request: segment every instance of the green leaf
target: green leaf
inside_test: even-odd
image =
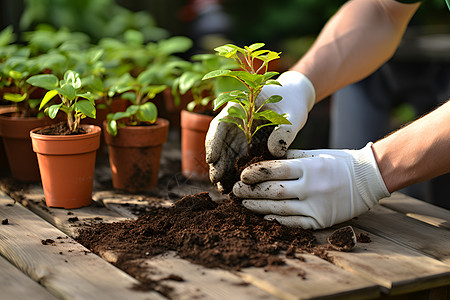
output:
[[[81,86],[81,80],[79,75],[77,72],[70,70],[69,70],[65,72],[64,77],[64,81],[75,89],[79,89]]]
[[[197,73],[191,72],[185,72],[180,76],[179,85],[179,89],[181,94],[184,94],[189,90],[198,82],[202,79],[202,75]]]
[[[264,104],[263,105],[267,103],[277,103],[281,101],[282,99],[283,98],[279,95],[273,95],[271,96],[265,100]]]
[[[107,115],[107,119],[111,121],[112,120],[119,120],[124,118],[128,118],[132,115],[128,112],[117,112],[115,113],[111,113]]]
[[[214,111],[218,109],[223,105],[229,102],[230,101],[236,99],[228,92],[227,92],[220,94],[213,102],[213,109]]]
[[[137,118],[141,121],[143,121],[153,123],[156,121],[157,117],[157,108],[155,104],[151,102],[144,103],[146,104],[141,105],[137,114]]]
[[[232,106],[228,108],[228,112],[227,110],[229,116],[238,118],[242,120],[248,121],[247,118],[247,116],[245,112],[241,107]]]
[[[44,96],[40,104],[39,109],[40,110],[52,99],[58,94],[58,91],[56,90],[49,90]]]
[[[148,85],[154,81],[157,75],[154,69],[150,68],[151,69],[148,69],[139,74],[137,78],[137,82],[141,85],[146,86],[144,85]]]
[[[3,96],[4,99],[9,101],[16,102],[21,102],[25,100],[27,98],[28,94],[26,93],[22,94],[24,95],[12,93],[5,93]]]
[[[96,111],[95,107],[90,101],[86,100],[80,100],[75,103],[75,111],[80,112],[88,117],[95,119],[96,117]]]
[[[61,88],[57,88],[58,93],[70,100],[74,100],[76,95],[76,91],[74,87],[72,85],[68,84],[64,84]]]
[[[265,46],[265,44],[263,43],[255,43],[251,45],[248,48],[252,51],[254,51],[261,48]]]
[[[34,86],[40,87],[49,90],[53,90],[58,87],[58,83],[59,83],[58,79],[55,75],[49,74],[38,74],[40,75],[35,75],[29,78],[26,82]]]
[[[188,103],[186,107],[187,110],[191,112],[193,112],[194,108],[195,110],[196,102],[194,101],[192,101]]]
[[[274,85],[283,86],[276,80],[268,80],[263,84],[268,85]]]
[[[230,76],[229,74],[233,71],[227,70],[214,70],[216,71],[212,71],[206,74],[202,79],[203,80],[209,79],[222,76]]]
[[[46,114],[52,119],[54,119],[57,115],[62,105],[62,103],[54,105],[53,105],[47,108],[46,110]]]
[[[140,105],[131,105],[127,107],[126,111],[131,117],[131,115],[135,115],[139,110]]]
[[[147,94],[148,98],[151,99],[155,98],[157,94],[158,94],[164,91],[167,87],[166,85],[153,85],[148,87],[149,89],[148,93]]]
[[[259,112],[254,114],[254,118],[257,119],[265,119],[272,123],[276,125],[280,125],[284,124],[288,125],[292,125],[292,123],[284,116],[286,115],[281,115],[271,110],[264,110],[266,111]]]
[[[42,101],[39,99],[30,99],[29,98],[28,103],[31,109],[32,109],[36,108],[40,103]]]
[[[113,120],[109,120],[107,124],[107,131],[110,135],[115,136],[117,135],[117,122],[114,118]]]

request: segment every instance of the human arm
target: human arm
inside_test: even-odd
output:
[[[450,101],[448,101],[437,109],[377,142],[373,146],[374,155],[387,188],[391,192],[395,191],[415,183],[427,180],[434,177],[450,172]]]
[[[291,150],[287,152],[288,159],[261,162],[248,167],[241,173],[241,181],[235,184],[233,191],[235,195],[243,199],[243,205],[249,209],[265,215],[265,219],[275,219],[283,225],[317,229],[327,227],[350,219],[368,210],[393,192],[408,185],[446,173],[450,170],[450,100],[438,109],[372,145],[370,143],[361,150],[313,150],[309,151]]]
[[[347,85],[356,82],[372,73],[393,55],[399,44],[409,21],[419,7],[420,3],[410,4],[405,4],[392,0],[353,0],[347,2],[326,24],[310,49],[291,69],[301,73],[311,80],[316,92],[316,103],[334,92]]]

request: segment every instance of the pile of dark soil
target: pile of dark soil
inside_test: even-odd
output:
[[[147,258],[170,251],[174,251],[182,258],[207,267],[216,267],[231,270],[254,266],[259,267],[285,264],[280,254],[295,257],[296,250],[309,250],[314,246],[315,238],[310,230],[288,228],[277,223],[266,221],[262,217],[251,212],[241,205],[232,201],[227,201],[218,204],[212,201],[207,193],[201,193],[196,195],[189,195],[181,199],[172,207],[168,208],[156,207],[135,220],[108,224],[104,223],[96,224],[80,231],[77,241],[97,254],[106,251],[113,251],[120,255],[116,266],[127,271],[127,261],[142,258]]]

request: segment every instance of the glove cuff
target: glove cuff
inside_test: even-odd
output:
[[[306,104],[309,112],[314,105],[316,96],[315,93],[315,89],[311,81],[303,74],[296,71],[286,71],[279,76],[277,80],[283,86],[291,85],[295,87],[299,95],[304,92],[304,99],[306,99]]]
[[[369,208],[377,204],[380,199],[391,196],[385,185],[374,156],[372,149],[372,142],[370,142],[363,148],[353,152],[353,166],[355,174],[355,179],[357,188],[361,196],[369,207]]]

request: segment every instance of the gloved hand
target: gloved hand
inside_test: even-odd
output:
[[[254,212],[266,215],[265,219],[272,220],[276,219],[279,223],[291,227],[301,227],[307,229],[316,229],[325,228],[348,220],[365,212],[378,203],[381,198],[390,196],[379,171],[371,147],[372,143],[368,143],[365,147],[359,150],[313,150],[309,151],[293,150],[288,150],[286,160],[276,160],[256,163],[246,168],[241,174],[241,181],[236,183],[233,188],[233,193],[243,199],[243,205]]]
[[[257,105],[263,103],[264,100],[273,95],[280,95],[283,99],[279,102],[265,105],[263,109],[270,109],[281,114],[286,113],[288,119],[293,125],[281,125],[274,129],[268,140],[268,150],[276,157],[283,157],[287,150],[299,131],[306,123],[308,112],[312,109],[315,99],[315,91],[313,86],[309,79],[299,72],[291,71],[282,73],[277,80],[283,86],[269,85],[264,87],[257,98]],[[238,104],[232,103],[228,103],[226,107],[212,120],[208,130],[205,143],[206,151],[206,160],[210,167],[210,178],[211,182],[216,183],[220,181],[227,172],[233,172],[234,164],[239,157],[245,155],[247,147],[247,143],[244,134],[235,124],[224,122],[219,122],[219,120],[227,116],[229,107]]]

